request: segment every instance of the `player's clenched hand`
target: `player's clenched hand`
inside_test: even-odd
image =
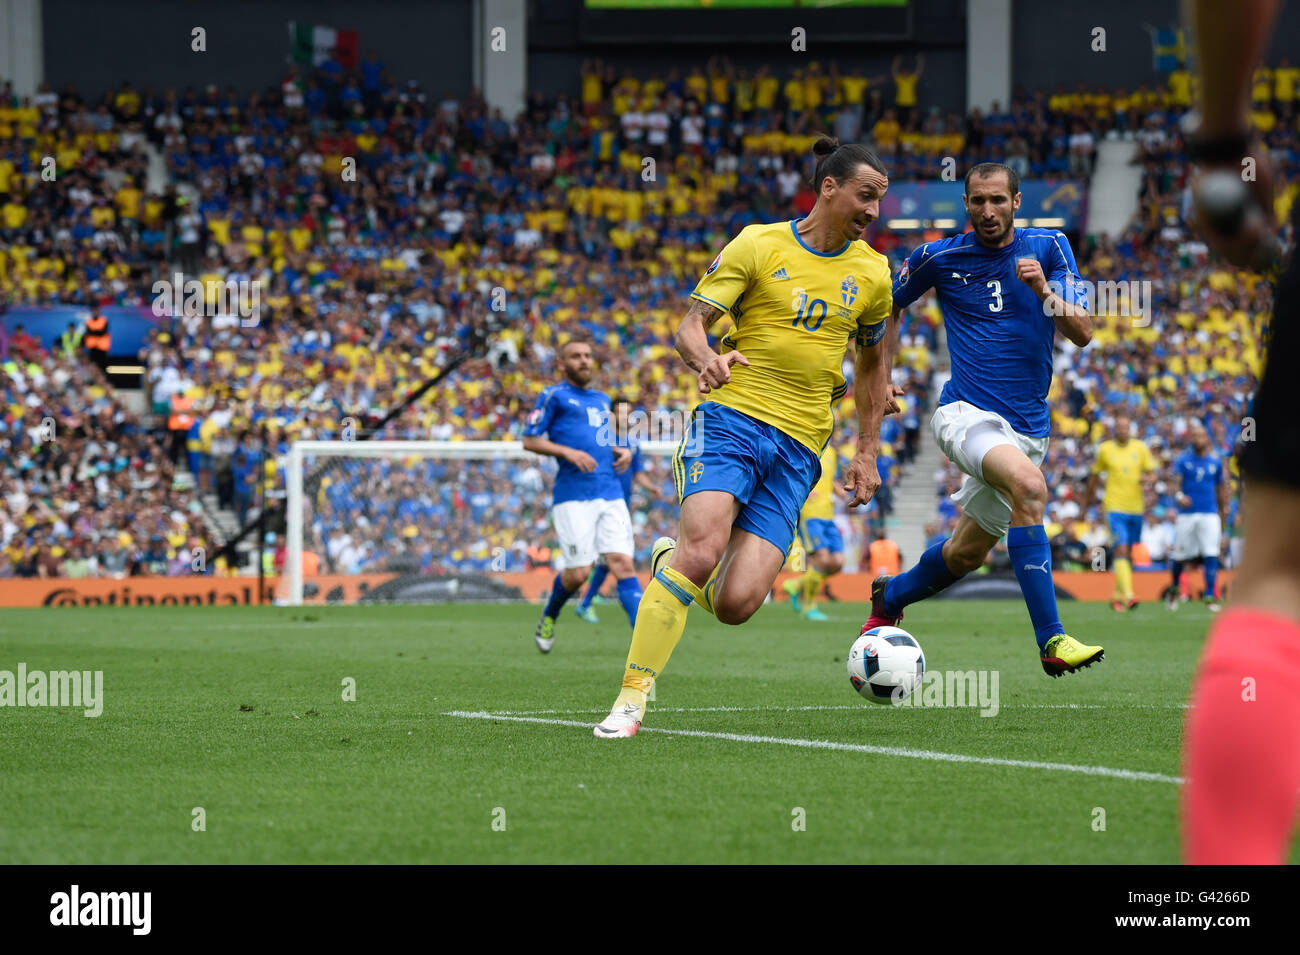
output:
[[[851,495],[847,507],[854,507],[869,502],[881,485],[881,481],[874,456],[859,452],[852,460],[845,476],[844,491]]]
[[[630,465],[632,460],[633,454],[630,449],[621,447],[613,447],[613,453],[614,461],[613,466],[616,473],[623,473]]]
[[[906,394],[906,389],[900,385],[890,384],[886,388],[884,411],[884,415],[896,414],[901,411],[901,407],[896,399]]]
[[[583,451],[575,449],[571,449],[566,459],[583,473],[591,473],[596,469],[597,465],[595,459],[589,454]]]
[[[1039,261],[1033,258],[1019,258],[1017,262],[1016,270],[1018,279],[1028,285],[1041,300],[1047,292],[1046,279]]]
[[[698,385],[700,394],[708,394],[712,389],[722,387],[731,381],[730,366],[735,362],[748,367],[749,361],[738,351],[730,351],[711,360],[701,371],[698,377]]]

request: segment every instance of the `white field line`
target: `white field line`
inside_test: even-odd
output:
[[[759,706],[669,707],[650,706],[650,711],[656,713],[766,712],[796,712],[862,710],[868,712],[891,709],[893,707],[875,707],[863,704],[847,704],[843,705]],[[999,704],[999,709],[1184,709],[1188,708],[1189,704],[1089,704],[1063,703],[1059,704]],[[524,710],[493,710],[494,715],[530,716],[535,715],[563,715],[608,714],[608,708],[600,709],[546,709]],[[980,709],[973,703],[967,707],[903,706],[897,708],[913,710],[938,709]]]
[[[963,763],[1075,773],[1140,781],[1182,784],[1183,778],[1156,773],[1105,767],[983,757],[908,748],[845,743],[831,741],[652,727],[642,727],[640,732],[748,743],[764,743],[804,748],[863,753],[944,762]],[[495,720],[590,729],[592,724],[586,722],[484,712],[453,711],[443,715],[468,719]]]

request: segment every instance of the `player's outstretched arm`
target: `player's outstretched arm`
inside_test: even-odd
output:
[[[690,307],[678,327],[674,342],[676,349],[683,360],[699,377],[699,390],[702,395],[731,382],[730,365],[737,363],[748,366],[749,362],[739,351],[732,351],[721,356],[709,346],[707,330],[723,313],[721,309],[693,298]]]
[[[592,456],[582,450],[559,444],[540,436],[525,436],[522,440],[523,449],[529,452],[558,458],[567,461],[585,473],[593,472],[596,468],[596,462]]]
[[[887,348],[883,346],[888,334],[871,341],[872,327],[860,327],[856,339],[854,395],[859,427],[857,449],[845,476],[844,489],[851,496],[848,502],[849,507],[867,503],[881,486],[876,460],[879,452],[881,424],[885,408],[889,369]]]

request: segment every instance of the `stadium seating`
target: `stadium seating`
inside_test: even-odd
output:
[[[244,97],[234,91],[111,91],[92,104],[73,94],[0,104],[0,302],[15,304],[150,305],[153,280],[177,267],[202,280],[261,279],[266,290],[256,324],[177,317],[152,334],[139,355],[152,403],[180,392],[197,400],[185,464],[222,506],[246,516],[263,473],[282,490],[282,457],[291,441],[366,430],[463,347],[477,355],[446,383],[384,426],[383,438],[515,439],[539,391],[556,378],[555,345],[578,331],[598,341],[601,385],[646,409],[683,410],[695,401],[695,382],[669,346],[684,297],[726,239],[748,223],[795,216],[812,205],[805,160],[818,132],[868,130],[896,181],[931,176],[940,156],[958,157],[958,176],[975,161],[1008,159],[1029,176],[1086,176],[1096,142],[1108,136],[1135,137],[1146,169],[1139,220],[1128,233],[1075,249],[1083,275],[1093,281],[1156,278],[1157,309],[1149,327],[1104,318],[1088,351],[1063,350],[1052,397],[1054,442],[1045,466],[1064,552],[1076,555],[1098,537],[1097,515],[1076,502],[1106,417],[1123,409],[1161,455],[1173,455],[1196,400],[1222,453],[1229,453],[1262,359],[1269,293],[1253,278],[1220,269],[1185,229],[1178,90],[1018,92],[1004,109],[963,117],[921,107],[901,123],[888,98],[862,75],[811,71],[799,77],[751,77],[716,59],[705,74],[644,78],[590,63],[579,98],[535,96],[516,119],[489,112],[476,91],[458,99],[392,83],[362,104],[341,85],[290,75],[282,88]],[[197,496],[179,489],[159,434],[125,411],[101,378],[76,358],[19,356],[13,342],[0,380],[4,546],[0,575],[189,571],[195,547],[212,548]],[[404,561],[430,572],[487,569],[499,547],[516,570],[554,542],[545,512],[547,469],[535,491],[516,465],[475,465],[470,485],[448,487],[433,462],[405,474],[359,463],[321,483],[309,542],[330,570],[357,571]],[[933,404],[941,321],[931,300],[909,314],[896,372],[916,413]],[[1283,214],[1298,193],[1295,103],[1267,103],[1257,114],[1278,166]],[[659,491],[639,498],[638,560],[654,538],[676,526],[671,478],[662,461],[648,461]],[[886,488],[865,519],[880,527],[916,424],[887,425]],[[854,439],[852,398],[839,403],[834,443],[850,454]],[[77,443],[42,447],[31,434],[47,416]],[[39,158],[48,154],[68,173],[42,184]],[[150,152],[163,157],[167,179],[150,190]],[[897,267],[912,241],[884,243]],[[940,525],[956,519],[940,504]]]

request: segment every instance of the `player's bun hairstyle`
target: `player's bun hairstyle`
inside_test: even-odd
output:
[[[832,177],[837,184],[841,184],[856,172],[858,166],[864,163],[887,177],[885,166],[876,153],[869,148],[855,143],[840,144],[838,140],[824,135],[813,144],[813,151],[816,161],[811,183],[815,191],[820,191],[820,185],[828,175]]]
[[[1002,173],[1006,174],[1012,198],[1020,191],[1020,178],[1017,172],[1009,166],[1001,163],[985,162],[977,164],[969,169],[964,180],[964,191],[969,195],[969,185],[971,178],[977,176],[984,178]]]

